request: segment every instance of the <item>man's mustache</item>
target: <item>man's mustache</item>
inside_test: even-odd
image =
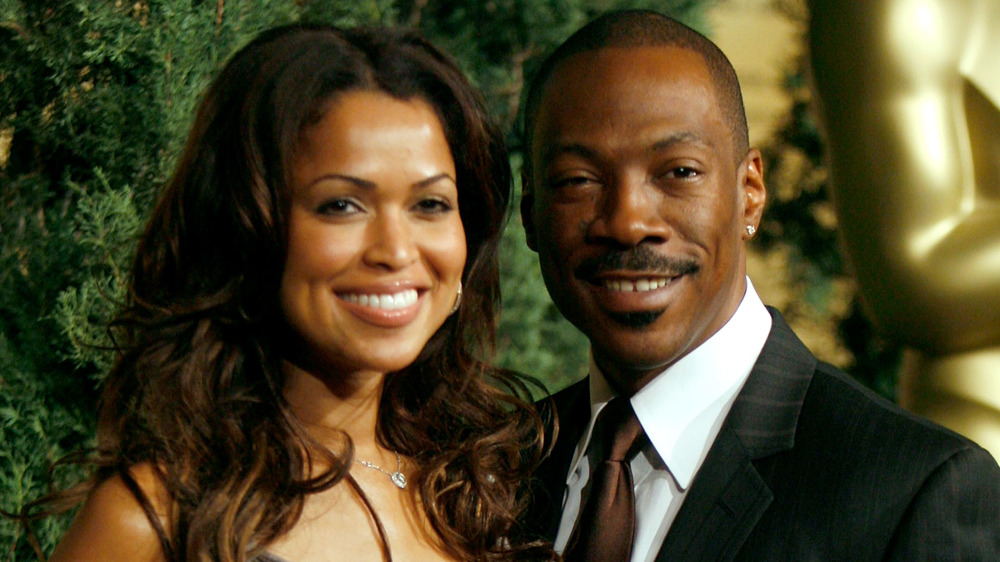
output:
[[[661,276],[673,277],[697,272],[700,268],[699,264],[693,259],[662,256],[645,246],[641,245],[624,250],[609,251],[603,254],[585,259],[576,268],[574,273],[578,277],[586,279],[593,278],[605,272],[619,271],[641,272]]]

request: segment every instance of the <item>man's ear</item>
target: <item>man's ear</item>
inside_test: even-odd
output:
[[[522,189],[520,207],[522,222],[525,231],[526,241],[529,248],[533,251],[537,252],[536,231],[533,216],[534,192],[534,188],[529,177],[529,173],[523,170],[521,171]]]
[[[754,148],[749,150],[741,165],[743,167],[742,174],[742,194],[744,201],[744,224],[752,227],[756,230],[759,226],[766,201],[766,189],[763,174],[763,163],[761,154],[758,149]]]

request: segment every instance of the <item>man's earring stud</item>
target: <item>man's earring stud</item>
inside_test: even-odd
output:
[[[755,227],[751,225],[747,225],[746,227],[746,231],[749,237],[753,237],[756,231]]]

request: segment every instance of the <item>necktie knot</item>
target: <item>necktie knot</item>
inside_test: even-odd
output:
[[[600,439],[602,460],[620,462],[629,460],[637,451],[638,447],[641,443],[639,437],[644,434],[642,428],[628,399],[623,397],[616,397],[610,401],[598,415],[595,431]]]

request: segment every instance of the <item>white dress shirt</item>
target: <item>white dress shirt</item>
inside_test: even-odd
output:
[[[727,323],[707,340],[658,375],[630,398],[631,404],[652,445],[631,460],[636,502],[636,523],[631,562],[649,562],[654,560],[695,476],[717,435],[724,420],[757,359],[771,329],[771,318],[748,279],[747,290],[737,310]],[[581,507],[583,493],[589,480],[591,463],[589,445],[595,420],[600,410],[614,397],[614,392],[592,359],[590,370],[591,419],[575,453],[567,478],[567,488],[560,525],[555,541],[555,549],[561,553],[568,542]]]

